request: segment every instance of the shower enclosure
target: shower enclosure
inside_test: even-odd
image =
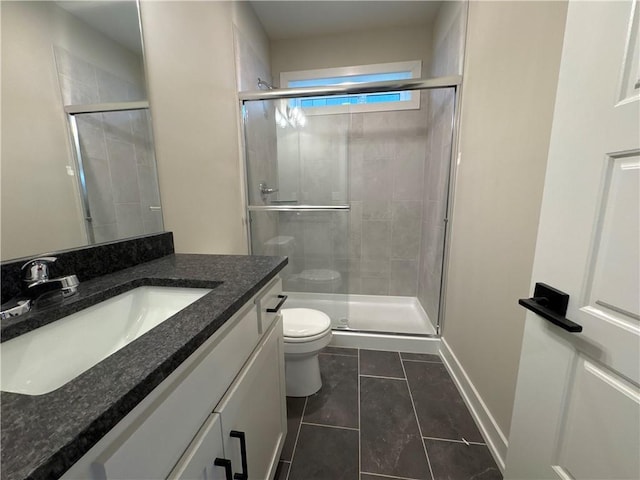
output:
[[[258,255],[287,255],[290,263],[282,273],[283,286],[289,297],[286,306],[314,308],[325,312],[331,317],[334,330],[383,334],[435,337],[439,334],[447,223],[452,165],[456,94],[461,77],[447,77],[436,79],[367,83],[345,86],[281,89],[240,93],[243,117],[248,229],[251,253]],[[408,92],[418,101],[409,108],[365,111],[352,99],[354,95],[375,95],[377,100],[389,101]],[[340,112],[325,113],[320,105],[349,104]]]

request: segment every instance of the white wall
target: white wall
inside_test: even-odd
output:
[[[69,142],[67,126],[54,57],[54,46],[61,47],[96,66],[132,83],[139,82],[144,75],[141,69],[140,58],[91,28],[51,2],[2,2],[2,163],[1,198],[2,260],[85,245],[87,241],[76,179],[68,174],[68,169],[75,170]]]
[[[413,26],[411,27],[386,29],[294,39],[277,40],[271,41],[271,68],[275,83],[279,82],[280,72],[369,64],[419,60],[423,60],[423,71],[429,63],[431,48],[431,29],[425,26]]]
[[[233,29],[234,21],[260,52],[265,52],[264,33],[259,32],[259,22],[246,16],[247,11],[229,2],[163,2],[143,1],[141,6],[150,99],[165,225],[165,229],[173,231],[176,251],[184,253],[247,253],[247,244],[243,223],[242,172],[240,164],[239,115]]]
[[[506,438],[509,432],[523,330],[525,312],[517,303],[518,298],[529,296],[529,288],[563,36],[566,7],[564,2],[474,2],[470,3],[464,74],[460,136],[460,159],[457,174],[444,324],[444,339],[483,401],[499,432]]]

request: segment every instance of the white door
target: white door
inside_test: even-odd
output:
[[[638,4],[628,1],[573,2],[569,5],[532,283],[543,282],[571,295],[566,317],[584,327],[581,333],[570,333],[530,311],[527,316],[505,474],[506,479],[640,479],[640,220],[640,161]]]

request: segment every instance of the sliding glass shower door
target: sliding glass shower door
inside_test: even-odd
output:
[[[310,92],[289,89],[251,94],[243,102],[249,230],[252,254],[289,256],[289,265],[283,273],[284,287],[290,294],[289,307],[304,307],[321,309],[332,317],[335,327],[359,332],[427,336],[439,334],[450,183],[451,182],[457,77],[419,81],[397,99],[389,98],[385,105],[337,104],[328,101],[347,97],[331,92],[309,98]],[[384,88],[378,85],[342,87],[365,91],[377,98],[377,88]],[[412,99],[410,104],[400,105],[405,97]]]
[[[349,279],[347,275],[349,210],[348,197],[348,130],[343,123],[350,121],[347,115],[329,119],[325,116],[306,116],[302,109],[292,107],[288,100],[244,101],[243,108],[245,142],[247,193],[251,251],[257,255],[285,255],[289,257],[289,264],[282,273],[284,290],[290,295],[286,306],[314,308],[325,312],[331,317],[334,328],[346,327],[347,321],[347,295]]]

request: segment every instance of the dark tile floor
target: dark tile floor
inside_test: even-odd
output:
[[[494,480],[502,477],[481,435],[439,356],[328,347],[319,355],[323,386],[318,393],[306,398],[287,398],[288,418],[288,432],[275,480],[383,480],[387,479],[434,480]]]

